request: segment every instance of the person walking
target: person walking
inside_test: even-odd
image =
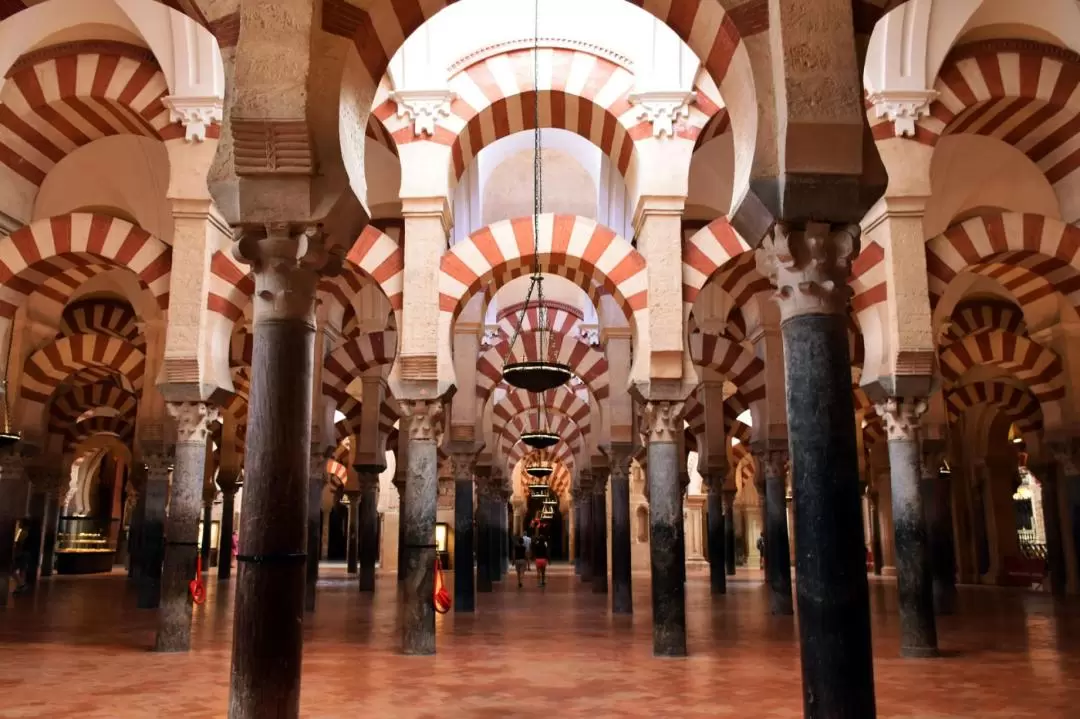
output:
[[[512,555],[517,575],[519,589],[523,586],[523,576],[526,570],[526,545],[523,537],[518,537],[512,549]]]
[[[532,553],[531,549],[532,539],[527,532],[522,537],[525,549],[526,571],[531,571]]]
[[[546,571],[549,559],[549,551],[546,539],[543,535],[539,535],[532,543],[532,550],[539,578],[539,586],[543,588],[546,584]]]

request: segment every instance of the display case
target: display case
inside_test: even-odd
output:
[[[59,523],[57,537],[57,548],[55,554],[56,570],[57,574],[83,574],[106,573],[111,571],[114,563],[116,546],[116,538],[113,525],[119,521],[106,518],[76,517],[62,517]]]

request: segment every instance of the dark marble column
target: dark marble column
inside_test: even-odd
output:
[[[245,476],[240,522],[230,689],[230,719],[292,719],[299,715],[306,557],[307,511],[311,441],[312,390],[314,369],[315,301],[319,272],[329,261],[321,233],[310,227],[301,234],[281,225],[269,225],[264,239],[252,229],[233,245],[233,254],[252,264],[255,280],[252,366],[246,447],[244,460]]]
[[[500,571],[500,580],[508,576],[509,564],[509,523],[508,500],[509,494],[504,488],[500,493],[499,497],[498,512],[499,542],[498,551]]]
[[[54,474],[50,483],[51,489],[46,492],[46,503],[44,515],[42,551],[41,550],[40,577],[52,576],[54,572],[54,565],[59,515],[59,477]],[[131,557],[131,565],[134,566],[135,558]]]
[[[682,486],[680,480],[681,459],[677,438],[683,429],[682,402],[650,401],[645,405],[644,420],[648,441],[648,473],[650,512],[650,545],[654,655],[674,657],[687,655],[684,567],[679,566],[679,545],[683,520]]]
[[[711,593],[715,595],[726,595],[726,545],[723,488],[727,473],[726,468],[710,469],[706,471],[705,478],[707,485],[707,544],[709,552],[710,584]]]
[[[201,402],[170,403],[165,406],[177,423],[177,438],[167,517],[165,521],[165,553],[162,571],[161,596],[158,614],[158,626],[154,649],[159,652],[187,652],[190,648],[192,608],[193,604],[189,584],[195,576],[200,512],[203,506],[203,487],[205,475],[206,445],[211,425],[219,416],[216,408]]]
[[[940,464],[923,462],[924,471],[922,483],[923,497],[927,525],[929,558],[932,576],[932,593],[935,610],[938,615],[950,615],[955,613],[957,600],[956,575],[956,562],[953,527],[952,500],[952,484],[950,475],[940,474]]]
[[[573,504],[573,527],[572,525],[574,554],[573,561],[575,574],[580,577],[583,570],[582,553],[582,508],[583,494],[579,488],[572,488],[571,493],[571,500]]]
[[[137,608],[156,609],[159,605],[161,598],[162,569],[165,553],[165,529],[166,509],[169,493],[169,478],[172,471],[173,459],[162,452],[144,455],[147,477],[144,492],[144,508],[139,542],[142,567],[138,582]]]
[[[500,514],[506,514],[502,495],[501,486],[494,485],[489,496],[488,513],[489,569],[492,582],[502,581],[504,572],[503,570],[501,544],[502,540],[502,522]]]
[[[227,580],[231,578],[232,572],[232,537],[234,530],[235,497],[239,487],[236,482],[238,476],[234,473],[230,473],[228,481],[224,481],[220,472],[218,483],[222,493],[222,515],[219,544],[218,573],[218,580]]]
[[[919,419],[926,409],[926,402],[920,399],[892,398],[876,405],[877,413],[883,418],[888,434],[893,516],[901,633],[901,655],[907,657],[932,657],[938,654],[932,587],[932,579],[921,478],[936,473],[936,467],[940,466],[940,452],[930,448],[938,442],[926,439],[925,447],[920,447]]]
[[[128,581],[136,585],[140,580],[144,565],[142,550],[143,523],[146,509],[146,467],[142,457],[136,457],[129,473],[131,480],[129,491],[135,493],[134,504],[130,521],[128,541]],[[49,551],[49,532],[46,526],[46,540],[43,552],[43,572],[44,570],[44,554]],[[57,505],[59,502],[60,472],[56,472],[57,500]],[[53,532],[53,541],[55,544],[55,526]]]
[[[306,555],[305,588],[305,611],[311,612],[315,611],[321,552],[322,528],[322,500],[326,479],[326,465],[327,461],[322,452],[313,447],[309,456]]]
[[[594,539],[592,489],[593,478],[590,470],[581,469],[578,475],[578,490],[581,494],[580,505],[581,516],[580,539],[580,548],[581,556],[579,577],[581,581],[591,583],[593,579],[594,565]]]
[[[613,614],[631,614],[633,610],[632,591],[631,521],[630,508],[630,466],[632,447],[629,443],[612,443],[608,452],[611,464],[611,570],[612,608]]]
[[[846,284],[858,246],[859,227],[810,222],[800,226],[778,221],[763,240],[757,259],[758,267],[778,290],[773,296],[779,305],[784,349],[786,401],[795,513],[797,597],[805,716],[811,719],[850,717],[871,719],[876,716],[868,588],[863,540],[848,331],[848,302],[850,291]]]
[[[608,533],[607,510],[607,476],[603,470],[594,470],[593,495],[593,508],[595,520],[594,549],[594,569],[592,581],[592,593],[603,594],[608,593]]]
[[[404,510],[405,512],[405,474],[400,468],[395,472],[394,486],[398,493],[399,504],[398,515],[398,547],[397,570],[397,582],[403,582],[406,574],[406,556],[404,551],[405,541]]]
[[[792,615],[793,613],[787,504],[787,479],[789,454],[786,443],[768,440],[754,447],[754,454],[759,468],[765,475],[765,569],[770,601],[770,612],[775,615]]]
[[[7,606],[13,582],[8,581],[14,568],[14,547],[17,523],[24,515],[29,486],[19,445],[15,444],[0,450],[3,454],[0,458],[0,607]]]
[[[873,571],[876,576],[881,576],[884,564],[880,517],[879,500],[879,494],[877,490],[869,488],[866,491],[870,511],[871,531],[871,549],[873,556]]]
[[[477,506],[476,511],[476,542],[477,564],[476,592],[488,593],[493,590],[492,583],[491,558],[490,521],[491,517],[492,491],[489,480],[478,480],[476,487]]]
[[[403,652],[408,655],[432,655],[436,652],[435,631],[434,591],[435,531],[438,486],[438,467],[437,444],[442,433],[443,408],[440,400],[402,400],[401,406],[408,425],[409,435],[405,514],[405,548],[407,558],[403,613]]]
[[[470,613],[475,611],[474,558],[474,514],[473,509],[474,487],[473,474],[477,449],[470,444],[467,448],[454,446],[451,455],[452,471],[455,483],[455,503],[454,526],[455,531],[454,554],[454,611],[460,613]]]
[[[1056,462],[1055,480],[1059,484],[1064,483],[1064,512],[1059,512],[1057,521],[1060,542],[1072,542],[1076,573],[1080,578],[1080,439],[1069,439],[1050,443],[1049,449]],[[1066,556],[1063,545],[1061,548],[1060,573],[1063,582],[1067,577]],[[1065,537],[1060,518],[1062,513],[1069,518],[1071,526],[1071,536]],[[1043,493],[1045,498],[1046,491],[1044,484]],[[1051,576],[1052,587],[1054,581]]]
[[[689,473],[685,468],[685,461],[680,467],[680,471],[679,480],[681,489],[680,496],[680,505],[681,519],[677,525],[677,562],[682,582],[685,583],[687,579],[686,558],[686,539],[685,534],[686,514],[684,508],[690,480]]]
[[[359,577],[359,590],[365,592],[375,591],[375,567],[378,557],[378,513],[377,509],[379,473],[386,468],[375,465],[357,465],[355,468],[359,477],[360,489],[359,527],[358,533]]]
[[[212,543],[212,514],[213,498],[203,501],[202,531],[201,536],[200,551],[202,563],[202,572],[207,573],[210,571]]]
[[[1066,591],[1066,566],[1061,525],[1058,489],[1060,466],[1056,461],[1051,460],[1035,470],[1036,477],[1041,482],[1043,517],[1046,538],[1047,556],[1051,593],[1058,598],[1064,596]]]
[[[723,493],[724,513],[724,533],[725,537],[724,546],[725,553],[724,558],[727,576],[736,576],[736,540],[734,516],[735,512],[734,505],[737,493],[736,489],[725,489]]]
[[[350,489],[344,493],[347,500],[348,515],[347,534],[346,570],[348,574],[357,574],[359,565],[360,508],[361,499],[359,490]]]
[[[26,570],[26,581],[31,589],[36,585],[41,561],[41,552],[43,544],[43,533],[48,489],[44,473],[39,469],[34,472],[34,479],[31,485],[27,514],[28,519],[26,544],[29,561]]]

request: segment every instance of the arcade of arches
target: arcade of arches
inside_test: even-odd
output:
[[[736,671],[756,703],[730,695],[721,678],[684,701],[755,717],[807,717],[1067,715],[1080,647],[1061,633],[1080,586],[1080,2],[1056,0],[536,0],[498,0],[5,0],[0,2],[0,320],[5,433],[0,438],[0,572],[15,579],[0,596],[0,656],[17,640],[38,668],[64,665],[54,646],[80,645],[79,629],[58,630],[63,607],[99,605],[104,651],[85,660],[126,663],[148,685],[170,686],[172,669],[139,647],[213,665],[220,691],[192,712],[243,719],[298,716],[316,711],[303,655],[331,642],[342,681],[360,651],[391,685],[432,669],[424,655],[514,664],[474,638],[530,627],[584,653],[614,654],[622,641],[647,648],[627,660],[628,684],[683,685],[683,664],[652,659],[762,651]],[[530,583],[515,601],[510,545],[524,532],[546,537],[554,566],[544,596]],[[980,627],[1005,612],[1026,613],[994,675],[968,667]],[[561,676],[573,712],[670,715],[678,697],[610,695],[598,709]],[[504,363],[556,359],[573,378],[537,395],[503,381]],[[69,716],[40,702],[51,667],[10,689],[4,703],[24,716]],[[358,699],[377,716],[425,716],[415,703]],[[113,717],[128,684],[97,689],[92,709]],[[327,625],[366,613],[370,632],[327,639]],[[581,659],[572,671],[595,699],[599,667]],[[518,438],[539,429],[559,435],[553,447],[533,451]],[[534,137],[540,139],[542,214],[534,218]],[[933,705],[962,674],[968,705]],[[441,580],[453,601],[450,615],[437,617],[432,597]],[[1000,694],[1033,674],[1042,684],[1024,699]],[[544,313],[527,291],[534,266],[543,273]],[[320,694],[319,715],[344,712]],[[539,481],[524,471],[540,463],[552,471]],[[466,717],[496,707],[461,702]]]

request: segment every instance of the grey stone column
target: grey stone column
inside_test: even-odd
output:
[[[223,473],[219,472],[218,484],[222,494],[222,515],[219,544],[218,575],[219,581],[230,579],[232,574],[232,537],[234,529],[235,497],[239,487],[237,483],[238,474],[230,472],[227,479]]]
[[[499,562],[499,580],[505,579],[508,573],[508,559],[509,555],[508,546],[508,539],[509,535],[508,526],[508,500],[509,494],[504,488],[500,488],[498,498],[497,525],[499,530],[498,537],[498,541],[497,554]]]
[[[1057,464],[1055,475],[1057,483],[1064,483],[1065,507],[1064,514],[1069,517],[1072,531],[1070,537],[1061,536],[1061,542],[1072,542],[1076,574],[1080,578],[1080,441],[1074,438],[1050,443],[1049,449]],[[1061,550],[1061,573],[1063,581],[1067,574],[1065,563],[1066,553],[1063,546]],[[1060,527],[1060,512],[1058,516],[1059,536],[1063,531]]]
[[[593,509],[595,521],[594,546],[594,568],[592,586],[593,593],[602,594],[608,593],[608,536],[607,503],[606,491],[607,487],[607,474],[602,470],[594,470],[593,493]]]
[[[1060,466],[1055,460],[1049,460],[1035,469],[1036,477],[1041,481],[1043,518],[1046,537],[1047,555],[1051,593],[1058,598],[1066,594],[1066,567],[1061,526],[1058,487]]]
[[[934,474],[940,463],[940,453],[929,451],[923,456],[920,445],[919,419],[926,409],[926,402],[920,399],[891,398],[875,406],[884,421],[888,435],[897,576],[901,632],[901,655],[907,657],[932,657],[938,654],[932,588],[932,580],[923,497],[920,485],[922,477]],[[923,470],[924,461],[928,469]]]
[[[632,586],[631,524],[630,505],[630,466],[632,447],[629,443],[612,443],[608,452],[611,464],[611,566],[612,610],[613,614],[629,614],[633,613]]]
[[[316,447],[312,447],[309,458],[306,557],[305,586],[305,611],[311,612],[315,611],[321,552],[322,520],[322,498],[326,480],[326,456]]]
[[[942,453],[938,447],[930,447],[931,440],[923,440],[922,489],[927,529],[928,555],[931,568],[933,602],[937,615],[950,615],[955,612],[957,600],[956,575],[956,564],[952,512],[952,488],[951,477],[940,472]]]
[[[583,570],[582,545],[583,538],[582,525],[582,503],[584,500],[584,496],[579,487],[572,485],[571,494],[571,500],[573,504],[573,510],[572,517],[573,524],[572,528],[573,536],[574,555],[573,559],[574,571],[576,575],[580,576]]]
[[[473,511],[474,483],[473,476],[476,453],[480,450],[470,442],[466,445],[454,443],[451,450],[452,473],[455,481],[455,500],[454,587],[454,611],[460,613],[471,613],[475,611],[474,554],[474,515]]]
[[[754,456],[765,479],[765,568],[770,600],[770,612],[775,615],[793,615],[789,536],[786,493],[787,489],[786,481],[788,470],[789,454],[785,443],[770,440],[754,445]]]
[[[871,549],[873,556],[873,569],[875,576],[881,576],[883,565],[883,550],[879,509],[879,494],[877,490],[867,487],[866,494],[870,510],[871,530]]]
[[[376,465],[357,465],[355,469],[358,475],[360,487],[359,528],[358,534],[359,576],[359,589],[363,592],[372,592],[375,588],[375,567],[378,557],[378,513],[377,506],[378,500],[379,474],[386,468]]]
[[[489,495],[488,513],[489,569],[492,582],[502,581],[504,572],[501,549],[502,537],[502,521],[500,514],[505,514],[505,506],[503,500],[501,484],[494,484]],[[492,481],[497,483],[497,478],[493,476]]]
[[[348,574],[357,574],[359,566],[360,505],[361,500],[359,490],[350,490],[343,492],[348,501],[347,532],[346,570]]]
[[[59,477],[54,473],[50,483],[51,491],[46,491],[46,500],[43,529],[43,540],[41,553],[40,572],[41,577],[53,576],[54,570],[55,555],[59,514]],[[134,565],[134,556],[130,561]]]
[[[726,595],[726,535],[723,494],[727,470],[709,468],[705,475],[707,491],[707,544],[709,552],[710,584],[711,593],[715,595]]]
[[[404,551],[405,537],[404,515],[406,498],[405,488],[406,484],[405,477],[405,473],[399,468],[395,473],[395,478],[392,482],[398,493],[399,504],[398,539],[397,580],[400,583],[404,581],[406,572],[406,556]]]
[[[165,548],[157,631],[154,650],[160,652],[184,652],[190,650],[192,603],[189,584],[195,576],[199,522],[205,474],[206,446],[211,424],[217,419],[218,409],[201,402],[171,403],[165,405],[177,424],[177,438],[167,517],[165,523]]]
[[[478,481],[476,488],[477,507],[476,512],[476,531],[477,567],[476,592],[489,593],[493,590],[492,570],[491,545],[490,535],[492,530],[490,525],[491,519],[492,489],[489,480]]]
[[[158,447],[157,452],[144,454],[145,469],[147,476],[143,494],[144,505],[139,542],[139,552],[141,569],[139,573],[137,607],[145,609],[155,609],[160,605],[161,595],[162,569],[165,553],[165,531],[166,511],[173,460]]]
[[[7,606],[12,584],[9,580],[14,567],[14,546],[17,522],[23,516],[26,505],[29,486],[19,445],[15,444],[2,450],[0,458],[0,583],[0,607]]]
[[[212,514],[213,498],[209,499],[204,499],[203,505],[202,528],[200,551],[202,562],[202,572],[209,573],[210,569],[212,549]]]
[[[407,557],[403,619],[403,652],[408,655],[432,655],[436,652],[435,631],[434,593],[435,529],[437,505],[438,461],[437,446],[442,434],[443,408],[440,400],[402,400],[403,415],[407,417],[409,437],[405,512],[405,549]]]
[[[593,478],[590,469],[580,469],[577,481],[580,498],[580,568],[579,577],[582,582],[592,582],[594,571],[594,547],[595,543],[593,518],[592,489]]]
[[[47,505],[48,481],[44,470],[37,468],[32,473],[33,479],[31,485],[27,513],[28,523],[27,530],[28,534],[26,544],[29,561],[26,570],[26,581],[31,590],[36,586],[41,560],[41,555],[43,543],[43,532]]]
[[[681,459],[677,439],[683,428],[682,402],[662,401],[648,401],[644,409],[644,420],[648,441],[648,473],[650,512],[650,547],[653,625],[653,651],[656,656],[683,656],[687,655],[684,568],[679,566],[679,544],[682,534],[683,508],[680,472]]]
[[[797,597],[805,716],[811,719],[851,717],[871,719],[876,715],[868,590],[864,550],[848,332],[848,301],[851,294],[846,282],[859,247],[859,227],[810,222],[800,225],[783,221],[774,223],[757,252],[758,269],[771,280],[780,312],[784,351],[787,416],[795,512]]]
[[[255,281],[252,368],[244,468],[245,477],[240,524],[230,683],[230,719],[292,719],[299,715],[306,557],[307,509],[310,462],[316,290],[320,268],[333,274],[335,261],[328,253],[320,231],[310,226],[301,233],[283,224],[267,225],[265,237],[252,227],[234,244],[233,253],[252,266]]]
[[[725,489],[723,493],[724,515],[725,554],[724,558],[726,574],[730,576],[736,576],[736,540],[734,516],[735,512],[734,505],[737,493],[736,489]]]
[[[129,472],[132,491],[136,493],[129,526],[128,547],[128,581],[137,585],[140,580],[144,565],[142,546],[143,523],[146,509],[146,466],[142,457],[135,456]],[[57,491],[56,504],[59,505],[60,478],[63,472],[55,472]],[[44,554],[49,551],[48,527],[46,529],[46,541],[43,550],[43,572],[44,570]],[[53,543],[55,543],[55,536],[56,530],[54,525],[53,532]]]

